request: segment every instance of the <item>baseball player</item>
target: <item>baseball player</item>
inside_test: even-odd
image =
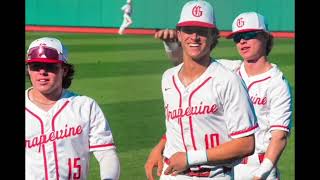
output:
[[[177,35],[183,51],[183,63],[164,72],[162,79],[162,91],[163,95],[166,120],[166,141],[163,153],[165,164],[160,178],[161,180],[198,179],[233,179],[233,171],[232,167],[243,157],[252,154],[254,149],[254,133],[258,126],[255,120],[255,115],[246,90],[240,79],[233,73],[225,68],[210,57],[210,53],[217,43],[219,35],[219,32],[216,26],[214,14],[212,6],[207,1],[189,1],[182,8],[180,19],[177,25]]]
[[[116,153],[116,149],[109,124],[97,102],[91,98],[83,95],[79,95],[66,89],[71,85],[73,77],[74,71],[73,65],[68,63],[68,57],[67,50],[58,39],[48,37],[44,37],[35,40],[31,43],[28,49],[26,62],[29,76],[32,86],[25,91],[25,175],[27,180],[43,179],[44,180],[85,180],[88,178],[90,157],[92,151],[100,166],[100,173],[101,179],[107,180],[111,180],[119,179],[120,171],[119,159]]]
[[[290,131],[292,114],[292,99],[289,85],[283,74],[275,64],[270,63],[267,57],[272,48],[273,38],[267,27],[267,23],[265,17],[255,12],[247,12],[241,14],[235,18],[232,27],[233,31],[228,37],[233,39],[236,44],[239,54],[243,57],[243,61],[237,60],[228,60],[222,59],[218,61],[230,69],[236,72],[244,81],[247,85],[250,97],[254,106],[258,121],[259,127],[258,131],[255,133],[256,145],[255,153],[252,155],[243,159],[242,163],[235,167],[235,179],[243,180],[250,179],[280,179],[280,173],[276,166],[281,154],[285,147],[287,142],[287,137]],[[173,38],[176,38],[176,32],[173,30],[161,30],[155,34],[155,37],[165,40],[166,51],[171,59],[175,62],[179,62],[182,57],[182,49],[174,42]],[[146,172],[149,172],[154,166],[158,166],[158,172],[162,167],[162,163],[156,159],[163,155],[160,155],[165,143],[165,138],[163,138],[150,154],[146,168]]]
[[[129,27],[133,22],[131,17],[132,11],[132,4],[131,0],[127,0],[127,3],[126,4],[122,6],[121,10],[123,11],[123,21],[119,29],[118,34],[122,35],[123,34],[125,29]]]

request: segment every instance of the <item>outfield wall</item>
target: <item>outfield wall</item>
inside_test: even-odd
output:
[[[87,27],[118,28],[122,22],[122,13],[120,9],[127,0],[39,0],[26,0],[26,25],[47,26]],[[246,11],[256,11],[266,16],[269,23],[269,27],[271,31],[286,32],[294,32],[294,11],[295,5],[293,0],[207,0],[213,5],[216,14],[217,24],[220,30],[225,31],[230,31],[233,19],[240,13]],[[166,28],[174,28],[179,18],[180,11],[183,5],[187,0],[132,0],[133,8],[133,13],[132,17],[134,22],[130,28],[143,28],[147,29]]]

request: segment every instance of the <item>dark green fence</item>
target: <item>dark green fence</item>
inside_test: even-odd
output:
[[[118,28],[122,22],[122,13],[120,9],[127,0],[26,0],[26,25],[60,26],[109,27]],[[215,11],[217,23],[220,30],[231,30],[231,25],[234,18],[242,12],[249,11],[256,11],[266,16],[269,23],[269,27],[271,31],[277,31],[294,32],[294,14],[295,5],[293,0],[208,0],[213,6]],[[133,8],[133,21],[132,28],[174,28],[179,18],[180,11],[183,5],[187,0],[132,0]]]

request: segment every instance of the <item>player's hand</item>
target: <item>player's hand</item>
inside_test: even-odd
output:
[[[165,41],[172,42],[177,41],[177,34],[175,29],[161,29],[163,30],[156,31],[155,35],[153,36],[157,39],[159,39]]]
[[[253,180],[264,180],[260,177],[254,176]]]
[[[145,172],[148,180],[154,180],[153,174],[153,170],[155,167],[159,167],[157,169],[157,176],[161,176],[162,171],[163,167],[163,157],[161,149],[157,148],[157,145],[150,153],[144,167],[145,168]]]
[[[170,174],[174,176],[182,172],[187,169],[187,162],[186,153],[184,152],[178,152],[176,153],[170,157],[169,162],[169,166],[167,168],[164,172],[165,175],[169,175]]]

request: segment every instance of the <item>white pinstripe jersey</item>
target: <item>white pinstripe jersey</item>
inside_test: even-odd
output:
[[[288,81],[285,78],[283,74],[275,64],[272,64],[272,68],[266,72],[258,75],[248,77],[243,64],[241,60],[217,60],[221,63],[226,67],[236,72],[236,74],[240,76],[246,84],[250,98],[253,103],[259,126],[258,130],[255,134],[256,140],[255,139],[256,145],[255,153],[262,153],[266,152],[267,148],[270,143],[271,133],[272,130],[281,130],[285,131],[290,132],[291,125],[292,111],[292,101],[290,89]]]
[[[102,111],[96,102],[92,99],[86,96],[77,95],[69,91],[65,90],[62,96],[49,111],[45,111],[39,108],[28,99],[28,88],[25,95],[25,123],[26,127],[25,132],[25,173],[27,180],[54,180],[80,179],[83,180],[87,179],[89,168],[90,152],[100,150],[114,149],[115,147],[110,127]]]
[[[254,133],[257,128],[254,112],[244,85],[240,79],[235,74],[228,70],[219,63],[213,60],[212,62],[202,75],[186,87],[182,84],[178,77],[178,73],[181,68],[183,63],[166,71],[163,75],[162,80],[162,89],[166,119],[166,136],[167,142],[164,151],[164,156],[170,158],[175,152],[185,152],[192,149],[194,150],[207,149],[230,141],[234,138],[244,137]],[[209,167],[205,165],[201,167]]]

